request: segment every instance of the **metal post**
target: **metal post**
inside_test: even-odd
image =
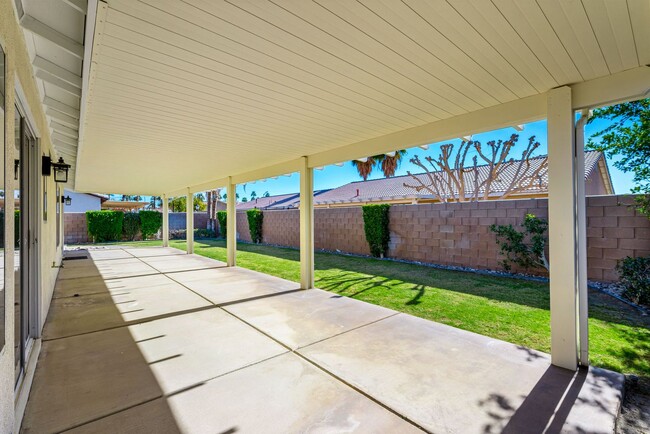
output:
[[[236,249],[237,247],[236,236],[236,184],[232,184],[232,177],[228,177],[227,194],[227,241],[227,266],[236,266]]]
[[[577,312],[577,278],[578,274],[577,255],[577,228],[576,171],[575,158],[576,154],[574,120],[570,87],[565,86],[548,91],[548,133],[549,177],[548,200],[549,224],[550,288],[551,348],[552,364],[571,370],[577,369],[578,351],[577,329],[578,325]]]
[[[194,251],[194,222],[193,199],[193,194],[188,187],[186,198],[186,238],[187,254],[192,254]]]
[[[169,200],[167,195],[163,195],[162,198],[162,243],[163,247],[169,247]]]
[[[313,169],[309,167],[307,157],[302,157],[300,172],[300,255],[301,277],[301,289],[310,289],[314,287],[314,237],[313,222],[314,218],[313,201]]]
[[[575,171],[576,179],[577,205],[577,252],[578,278],[577,282],[578,288],[578,321],[579,343],[579,363],[583,366],[589,366],[589,341],[588,318],[588,296],[587,273],[587,251],[586,218],[585,175],[584,132],[584,127],[591,115],[590,110],[581,110],[581,116],[576,125],[576,167]]]

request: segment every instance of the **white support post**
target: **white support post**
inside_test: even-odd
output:
[[[576,154],[574,120],[571,96],[571,88],[566,86],[548,91],[548,175],[549,179],[548,196],[549,229],[550,283],[551,345],[551,360],[554,365],[572,370],[577,369],[578,354],[577,281],[578,270],[577,257],[577,227],[576,172],[575,158]]]
[[[586,109],[581,111],[581,116],[576,125],[576,167],[575,171],[576,179],[577,205],[577,248],[578,278],[577,282],[578,292],[578,322],[579,344],[579,362],[581,366],[589,366],[589,341],[588,318],[588,300],[587,255],[586,212],[585,175],[584,132],[585,125],[591,115],[590,111]]]
[[[309,167],[307,157],[302,157],[300,169],[300,251],[301,289],[310,289],[314,287],[314,231],[313,227],[314,223],[313,196],[313,169]]]
[[[187,254],[193,254],[194,250],[194,223],[193,200],[193,193],[191,193],[189,188],[187,189],[186,204],[186,240]]]
[[[227,194],[227,239],[227,265],[231,267],[236,265],[236,249],[237,247],[236,236],[236,184],[232,183],[232,177],[228,177]]]
[[[169,199],[167,195],[163,195],[162,198],[162,243],[163,247],[169,247]]]

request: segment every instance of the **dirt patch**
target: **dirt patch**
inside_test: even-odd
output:
[[[616,427],[616,434],[645,434],[650,432],[650,378],[646,377],[639,378],[635,376],[626,376],[626,392],[619,417],[618,416]]]

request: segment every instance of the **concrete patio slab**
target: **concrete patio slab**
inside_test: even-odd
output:
[[[304,356],[428,430],[435,432],[492,433],[499,432],[520,434],[545,432],[547,426],[553,432],[612,433],[623,381],[621,375],[598,370],[580,374],[551,366],[548,355],[504,342],[403,314],[386,319],[300,350]]]
[[[95,261],[117,259],[124,259],[133,258],[133,256],[124,250],[116,248],[104,249],[93,248],[88,250],[88,254],[91,259]]]
[[[161,396],[161,391],[154,376],[126,328],[117,329],[57,340],[43,343],[42,349],[22,427],[22,432],[38,434],[59,432]]]
[[[302,433],[306,432],[331,433],[366,432],[371,433],[411,433],[422,432],[413,426],[342,383],[335,381],[329,376],[312,365],[293,354],[285,354],[207,382],[200,386],[168,398],[169,405],[182,432],[197,434],[232,433]]]
[[[208,301],[163,275],[152,275],[121,279],[114,279],[106,282],[115,305],[126,322],[139,321],[163,315],[175,314],[212,306]]]
[[[44,433],[76,428],[76,432],[168,433],[261,432],[412,432],[419,427],[432,432],[452,433],[495,432],[523,434],[533,432],[612,433],[623,386],[622,375],[595,368],[574,372],[553,367],[545,354],[320,290],[294,291],[298,284],[241,268],[212,268],[120,278],[112,264],[142,262],[135,259],[74,260],[64,271],[80,275],[95,270],[94,277],[59,279],[44,331],[44,342],[22,431]],[[142,258],[146,260],[171,258],[192,266],[179,255]],[[102,276],[98,268],[111,263]]]
[[[396,314],[395,311],[345,297],[335,295],[329,292],[315,289],[291,293],[225,306],[226,310],[291,348],[299,348]]]
[[[53,296],[55,299],[59,298],[79,296],[93,294],[108,294],[108,289],[105,280],[99,276],[92,277],[87,277],[83,278],[59,280],[56,282]]]
[[[210,310],[177,316],[136,325],[129,327],[132,335],[144,357],[149,364],[160,386],[165,394],[170,394],[227,373],[278,355],[288,351],[285,348],[222,310],[212,309]]]
[[[77,260],[73,261],[64,261],[64,268],[60,269],[59,280],[71,279],[87,277],[100,276],[106,279],[120,278],[134,276],[154,274],[159,273],[155,269],[149,266],[137,258],[128,258],[126,259],[116,259],[108,261]]]
[[[160,272],[165,273],[171,273],[175,272],[193,270],[220,267],[224,267],[227,265],[223,262],[197,255],[191,254],[193,255],[181,255],[159,256],[143,257],[139,259],[154,268]]]
[[[105,434],[109,433],[130,434],[155,433],[156,434],[182,434],[169,407],[165,398],[159,398],[89,423],[65,432],[67,434]]]
[[[94,294],[77,297],[58,298],[52,300],[46,323],[43,330],[42,336],[44,340],[48,340],[88,333],[118,327],[124,325],[124,321],[114,303],[110,294]]]
[[[129,278],[106,280],[106,293],[95,294],[64,298],[57,298],[52,301],[48,318],[43,333],[43,339],[53,339],[122,326],[130,322],[136,322],[165,315],[208,307],[212,304],[162,274]],[[68,292],[66,287],[69,282],[77,284],[79,279],[59,281],[59,291]]]
[[[186,255],[186,252],[182,250],[170,247],[138,247],[134,248],[124,248],[124,251],[134,256],[139,258],[146,257],[165,256],[176,255]]]
[[[168,276],[218,305],[243,300],[264,296],[281,292],[299,289],[300,285],[297,283],[236,267],[219,268],[173,273]]]

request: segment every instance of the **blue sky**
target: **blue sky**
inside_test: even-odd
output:
[[[299,191],[299,178],[297,174],[293,174],[289,177],[283,176],[276,179],[270,179],[238,186],[237,191],[241,198],[250,197],[250,193],[255,191],[259,197],[267,191],[272,195],[288,193],[294,193]],[[350,162],[346,162],[342,167],[332,165],[315,171],[314,180],[314,190],[333,188],[361,179]],[[511,152],[511,156],[518,159],[525,147],[530,136],[534,135],[541,145],[536,151],[537,155],[547,154],[547,139],[546,120],[526,124],[523,131],[518,133],[520,135],[518,144]],[[422,171],[407,160],[418,154],[422,160],[426,155],[439,156],[439,145],[447,143],[460,143],[460,139],[431,144],[427,152],[419,148],[407,149],[408,153],[395,175],[405,175],[409,170],[415,173]],[[632,174],[621,172],[612,165],[613,161],[608,158],[608,164],[616,193],[628,193],[633,186]],[[516,130],[511,127],[499,130],[474,135],[473,139],[484,143],[491,140],[508,139]],[[594,133],[607,125],[607,121],[598,121],[586,126],[585,136],[586,140]],[[382,176],[381,171],[375,170],[369,179],[376,179]]]

